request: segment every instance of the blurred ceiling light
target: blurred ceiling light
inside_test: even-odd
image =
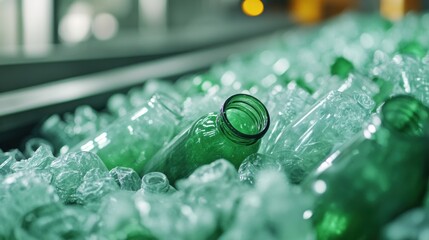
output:
[[[60,22],[59,30],[59,34],[62,40],[66,43],[77,43],[83,41],[89,37],[91,22],[91,7],[87,3],[81,2],[75,2],[69,11]]]
[[[97,12],[101,13],[104,12],[108,12],[119,18],[124,17],[125,17],[131,13],[134,9],[133,10],[134,5],[133,1],[136,1],[134,0],[91,0],[90,2]],[[155,1],[157,0],[152,0]]]
[[[244,2],[242,4],[242,9],[245,14],[249,16],[257,16],[261,14],[264,10],[264,5],[261,0],[244,0]]]
[[[51,42],[52,30],[53,22],[52,24],[53,14],[53,0],[22,0],[23,22],[23,40],[25,53],[33,55],[42,54],[46,53],[49,50]]]
[[[0,55],[6,54],[11,55],[18,53],[18,45],[19,41],[18,32],[19,27],[18,26],[18,2],[13,0],[0,0]]]
[[[139,0],[140,10],[139,15],[140,13],[140,23],[143,28],[152,30],[155,29],[161,29],[166,26],[167,16],[167,0]]]
[[[107,13],[99,13],[101,14],[97,14],[93,22],[92,27],[92,31],[95,37],[99,40],[107,40],[115,36],[118,30],[118,22],[116,18],[111,14]]]

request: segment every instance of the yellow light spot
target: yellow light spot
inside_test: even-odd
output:
[[[249,16],[257,16],[261,14],[264,10],[264,6],[261,0],[245,0],[242,4],[242,9],[245,14]]]
[[[381,15],[391,20],[398,20],[405,16],[406,13],[410,11],[417,11],[421,9],[421,2],[423,2],[424,1],[416,0],[381,0],[380,5],[380,9]]]

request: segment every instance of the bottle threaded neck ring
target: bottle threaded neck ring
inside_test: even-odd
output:
[[[154,193],[158,193],[167,192],[169,189],[169,183],[168,179],[165,174],[164,174],[160,172],[152,172],[145,174],[142,179],[142,188],[146,191]]]
[[[270,119],[268,111],[262,102],[261,102],[256,98],[250,95],[244,94],[237,94],[228,98],[220,109],[220,113],[218,119],[218,124],[220,121],[221,128],[224,133],[229,136],[232,140],[245,143],[245,142],[252,143],[257,141],[265,135],[268,130],[270,123]]]
[[[381,115],[383,124],[388,128],[402,135],[410,137],[423,137],[429,135],[429,109],[421,102],[415,98],[411,96],[405,95],[400,95],[391,98],[385,102],[381,109]]]

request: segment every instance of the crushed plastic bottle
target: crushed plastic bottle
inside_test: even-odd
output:
[[[111,96],[104,109],[98,111],[89,106],[78,107],[74,112],[52,115],[22,143],[23,149],[0,150],[0,239],[32,240],[37,239],[154,239],[169,240],[244,239],[248,240],[271,239],[340,239],[369,238],[392,240],[407,239],[429,239],[428,220],[428,197],[425,204],[423,197],[428,182],[427,167],[420,161],[428,155],[420,138],[407,135],[422,134],[426,124],[417,124],[427,110],[421,110],[421,104],[402,105],[392,112],[391,98],[403,94],[429,105],[429,14],[408,14],[396,22],[389,21],[376,14],[349,13],[312,27],[299,27],[280,32],[247,53],[233,55],[204,71],[180,77],[177,81],[142,79],[143,85]],[[255,96],[265,106],[272,121],[264,137],[258,135],[256,142],[239,142],[246,138],[230,129],[239,129],[245,134],[257,132],[244,119],[259,119],[260,108],[250,104],[226,126],[222,115],[206,113],[218,111],[223,102],[235,94]],[[391,108],[387,118],[397,118],[389,127],[374,121],[374,117],[380,116],[379,106]],[[166,157],[160,168],[143,171],[145,164]],[[241,109],[242,97],[229,108],[231,114]],[[221,139],[214,129],[222,129],[228,136]],[[311,177],[299,185],[293,184],[301,182],[310,173]],[[203,115],[211,121],[198,120]]]

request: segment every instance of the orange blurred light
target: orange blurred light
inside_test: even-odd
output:
[[[257,16],[263,13],[264,9],[264,6],[261,0],[245,0],[242,4],[242,9],[245,14],[249,16]]]
[[[420,9],[421,5],[421,1],[419,0],[381,0],[380,7],[380,13],[385,17],[392,20],[396,20],[400,19],[409,11],[416,11]]]
[[[293,16],[298,22],[306,24],[316,23],[320,21],[339,14],[347,10],[351,9],[355,9],[358,5],[358,0],[292,0],[290,5],[290,9]]]
[[[291,3],[291,9],[292,13],[296,20],[302,23],[314,23],[320,21],[323,17],[323,1],[321,0],[293,0]]]

